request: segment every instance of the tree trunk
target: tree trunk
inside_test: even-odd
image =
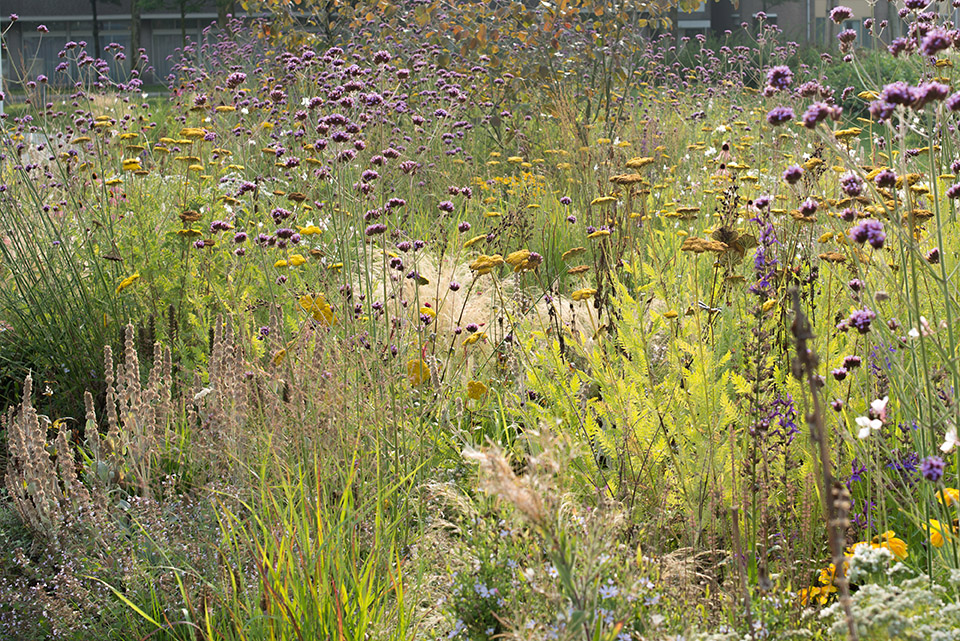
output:
[[[182,43],[182,47],[186,47],[187,43],[186,20],[187,0],[179,0],[180,16],[181,33]]]
[[[131,70],[141,71],[141,58],[140,54],[141,44],[141,13],[140,0],[131,0]]]
[[[671,3],[671,7],[668,16],[671,24],[670,26],[673,36],[673,42],[679,52],[680,41],[679,18],[679,9],[676,3]]]
[[[218,17],[217,18],[219,29],[225,29],[227,22],[227,16],[230,12],[230,0],[217,0],[216,4]]]
[[[732,15],[735,11],[731,0],[712,0],[707,2],[710,17],[711,29],[715,38],[723,38],[726,30],[733,30],[735,26],[733,22]]]
[[[93,45],[94,51],[93,55],[96,59],[102,57],[102,53],[100,38],[99,25],[97,7],[97,0],[90,0],[92,12],[92,22],[93,26],[92,30],[93,36]]]

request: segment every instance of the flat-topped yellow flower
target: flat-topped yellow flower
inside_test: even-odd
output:
[[[407,375],[408,381],[412,387],[420,386],[423,382],[430,379],[430,369],[426,362],[418,358],[407,361]]]
[[[467,383],[467,397],[473,400],[480,400],[485,396],[488,390],[487,386],[481,382],[472,380]]]
[[[471,345],[486,338],[486,332],[477,332],[469,336],[462,341],[462,345],[465,346]]]
[[[571,294],[571,298],[575,301],[579,302],[584,301],[591,298],[595,295],[597,290],[592,288],[583,288],[575,291]]]
[[[486,235],[477,235],[464,242],[463,247],[468,248],[486,238]]]
[[[612,196],[601,196],[591,201],[590,205],[595,206],[608,204],[616,202],[617,198]]]
[[[634,157],[627,161],[626,167],[633,169],[639,169],[651,164],[655,162],[655,159],[652,157]]]
[[[298,302],[303,309],[309,313],[317,321],[328,326],[335,324],[335,317],[331,307],[325,298],[324,294],[320,293],[314,296],[308,294],[301,296]]]
[[[125,278],[117,285],[116,289],[116,293],[118,294],[133,284],[141,278],[139,272],[135,272],[135,273]]]
[[[496,254],[491,256],[483,255],[480,256],[469,265],[469,268],[473,271],[477,272],[478,275],[483,275],[489,273],[493,269],[503,264],[504,260],[500,254]]]
[[[207,133],[205,129],[198,127],[186,127],[182,128],[179,135],[183,137],[191,140],[196,139],[203,138]]]
[[[504,262],[512,267],[516,267],[525,261],[531,254],[530,250],[524,249],[512,252],[505,257]]]

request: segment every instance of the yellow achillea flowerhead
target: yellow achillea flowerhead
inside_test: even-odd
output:
[[[531,252],[525,248],[508,254],[504,260],[504,262],[512,267],[517,267],[522,263],[530,256]]]
[[[279,349],[273,356],[271,360],[273,365],[276,366],[280,365],[286,357],[287,353],[286,349]]]
[[[835,131],[834,135],[838,140],[842,140],[848,138],[860,135],[862,129],[858,127],[852,127]]]
[[[288,262],[289,266],[295,267],[299,266],[307,262],[307,259],[298,253],[293,255],[289,257]]]
[[[486,339],[486,332],[478,332],[469,336],[462,341],[462,345],[465,346],[471,345],[479,341]]]
[[[430,369],[426,362],[418,358],[407,361],[407,377],[408,381],[412,387],[416,387],[420,385],[425,381],[430,380]]]
[[[638,173],[632,173],[630,174],[614,175],[608,181],[614,184],[625,185],[629,185],[641,182],[643,181],[643,176]]]
[[[626,162],[626,167],[633,169],[639,169],[644,167],[655,162],[655,159],[651,157],[635,157]]]
[[[297,229],[301,235],[308,235],[319,234],[323,232],[319,227],[314,224],[308,224],[307,226],[303,227],[298,226]]]
[[[698,254],[709,251],[709,252],[722,253],[728,249],[728,245],[720,241],[697,238],[686,238],[681,247],[681,251],[688,251]]]
[[[485,396],[488,390],[487,386],[481,382],[477,381],[469,381],[467,384],[467,394],[469,399],[476,400],[480,400]]]
[[[591,298],[595,295],[597,290],[593,288],[583,288],[575,291],[571,294],[571,298],[575,301],[579,302]]]
[[[607,204],[611,203],[616,202],[617,198],[612,196],[602,196],[594,199],[590,204],[591,206],[595,206]]]
[[[473,271],[477,272],[478,275],[483,275],[491,272],[494,268],[498,267],[504,263],[503,257],[499,254],[492,255],[494,256],[481,255],[468,266]]]
[[[335,318],[331,307],[321,292],[315,296],[307,294],[300,297],[299,302],[300,306],[306,311],[311,314],[315,320],[330,327],[335,324]]]
[[[180,135],[183,137],[189,139],[196,139],[203,138],[207,132],[203,128],[197,127],[186,127],[180,130]]]
[[[139,159],[135,158],[125,159],[122,162],[122,169],[125,171],[133,171],[142,169],[142,167]]]
[[[609,236],[611,231],[603,229],[599,229],[587,235],[588,238],[593,238]]]
[[[580,247],[575,247],[568,250],[561,255],[561,259],[564,261],[586,251],[586,247],[578,246]]]
[[[125,278],[120,282],[116,288],[116,293],[118,294],[122,291],[136,282],[140,277],[139,271]]]
[[[468,248],[474,244],[486,238],[486,235],[478,235],[471,238],[464,243],[463,247]]]
[[[529,271],[534,271],[543,261],[543,257],[539,254],[535,253],[531,253],[528,257],[519,264],[514,267],[514,272]]]

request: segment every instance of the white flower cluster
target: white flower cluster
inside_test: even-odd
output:
[[[857,584],[865,582],[872,576],[885,572],[894,559],[893,554],[888,549],[881,547],[874,547],[867,543],[861,543],[855,547],[854,552],[849,561],[848,577],[851,582]]]
[[[960,641],[960,605],[947,600],[946,591],[941,585],[931,585],[927,576],[920,576],[895,585],[865,584],[851,595],[852,612],[861,639],[898,639],[914,641]],[[831,631],[835,638],[846,638],[846,624],[842,607],[837,602],[820,612],[820,617],[831,622]]]

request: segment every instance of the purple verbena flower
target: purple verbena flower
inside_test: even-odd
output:
[[[946,465],[943,459],[938,456],[931,456],[923,459],[920,464],[920,472],[924,479],[936,483],[942,478]]]
[[[854,14],[853,10],[849,7],[841,5],[838,5],[830,11],[829,16],[832,21],[836,24],[840,24],[852,18]]]
[[[874,177],[874,181],[877,187],[884,188],[892,187],[896,184],[897,178],[896,174],[889,169],[884,169]]]
[[[921,45],[922,52],[927,56],[933,57],[939,52],[949,48],[952,44],[952,40],[949,32],[945,29],[939,27],[930,30],[923,39]]]
[[[882,223],[875,220],[865,220],[850,230],[849,237],[853,241],[861,244],[868,243],[875,249],[880,249],[883,247],[886,237]]]
[[[863,183],[859,176],[852,174],[848,174],[841,179],[841,188],[848,196],[853,197],[859,196],[862,192]]]
[[[767,85],[777,90],[783,90],[788,88],[792,82],[793,78],[793,72],[788,66],[782,65],[771,67],[767,74]]]
[[[768,113],[766,118],[768,123],[773,126],[777,126],[782,125],[792,120],[795,116],[793,109],[789,107],[780,106],[774,108]]]
[[[846,320],[848,326],[854,328],[861,334],[865,334],[869,332],[871,323],[876,317],[876,313],[868,309],[854,310]]]
[[[784,181],[792,185],[800,181],[804,173],[803,169],[798,165],[792,165],[784,171],[783,176]]]

